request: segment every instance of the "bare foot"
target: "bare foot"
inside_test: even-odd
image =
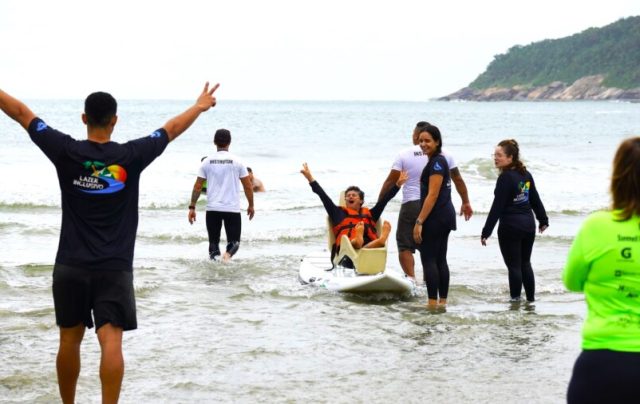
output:
[[[441,314],[446,313],[446,299],[440,299],[440,302],[436,299],[429,299],[427,304],[426,307],[427,311],[428,311],[433,314]]]
[[[387,237],[391,231],[391,225],[389,221],[385,220],[383,224],[383,228],[382,230],[384,236],[386,233]]]
[[[232,256],[227,252],[225,252],[222,258],[223,263],[224,262],[228,262],[230,261]]]
[[[374,240],[369,242],[368,244],[363,247],[367,248],[380,248],[385,246],[391,231],[391,225],[388,221],[384,221],[382,228],[382,235],[378,238]]]
[[[362,248],[362,247],[364,243],[364,224],[363,222],[359,222],[355,227],[355,238],[351,240],[353,247],[357,249]]]
[[[391,224],[387,221],[385,220],[382,227],[382,234],[380,238],[385,244],[391,232]]]

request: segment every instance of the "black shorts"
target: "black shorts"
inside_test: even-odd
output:
[[[53,274],[53,294],[57,326],[63,327],[74,327],[81,323],[88,328],[92,328],[95,320],[96,330],[108,323],[126,330],[132,330],[137,328],[136,307],[132,272],[124,271],[92,270],[55,264]]]
[[[419,214],[422,207],[420,200],[405,202],[401,206],[398,218],[398,224],[396,232],[396,236],[397,246],[399,251],[410,251],[414,253],[417,247],[413,238],[413,231],[415,224],[415,222]]]

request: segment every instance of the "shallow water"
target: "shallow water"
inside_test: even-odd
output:
[[[608,103],[369,103],[239,102],[224,103],[179,139],[142,175],[139,233],[134,266],[139,329],[125,334],[126,371],[121,402],[434,402],[563,402],[573,363],[580,350],[580,329],[585,310],[581,295],[566,293],[559,278],[568,247],[581,221],[590,211],[608,206],[607,183],[612,152],[622,138],[640,132],[640,104]],[[465,178],[476,214],[469,222],[460,221],[450,240],[451,291],[446,311],[426,311],[423,287],[413,296],[339,294],[299,284],[296,273],[302,256],[326,248],[323,208],[298,171],[304,160],[331,196],[352,183],[363,187],[369,204],[374,201],[396,153],[409,143],[412,124],[426,118],[442,128],[445,145],[454,155]],[[60,225],[59,196],[53,168],[16,125],[4,118],[0,125],[8,146],[0,151],[1,184],[0,205],[0,390],[3,402],[56,402],[58,398],[54,363],[58,337],[49,285]],[[478,238],[491,202],[496,175],[490,159],[494,144],[505,137],[517,137],[550,216],[551,228],[536,240],[533,259],[538,291],[536,304],[509,304],[507,277],[495,236],[482,248]],[[256,196],[256,218],[243,222],[243,243],[237,256],[228,264],[208,262],[203,200],[198,205],[198,222],[188,225],[186,208],[200,157],[210,145],[214,127],[227,126],[233,133],[232,151],[242,156],[269,190]],[[177,101],[155,102],[123,101],[116,140],[147,134],[189,104]],[[91,330],[83,342],[83,366],[78,387],[77,402],[99,402],[98,345]],[[49,124],[82,137],[82,127],[68,115],[81,110],[81,103],[44,101],[33,104]],[[400,196],[389,204],[384,217],[396,225]],[[388,265],[398,269],[396,240],[390,240]]]

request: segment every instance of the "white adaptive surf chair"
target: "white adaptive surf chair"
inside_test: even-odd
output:
[[[340,241],[339,249],[334,257],[332,262],[334,266],[339,265],[342,260],[347,256],[352,261],[356,272],[361,275],[372,275],[384,272],[386,266],[387,254],[387,247],[386,242],[384,247],[376,248],[367,248],[355,249],[346,235],[343,235]],[[331,252],[336,241],[333,232],[333,224],[328,216],[327,218],[328,232],[328,247]],[[376,231],[379,235],[382,234],[382,225],[383,221],[380,217],[376,224]],[[345,202],[344,191],[340,193],[339,205],[345,207]]]

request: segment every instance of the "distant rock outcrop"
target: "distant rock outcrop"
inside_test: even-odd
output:
[[[546,39],[523,46],[515,45],[504,54],[496,55],[485,71],[466,87],[450,95],[440,98],[442,100],[465,100],[488,101],[515,100],[521,101],[538,100],[640,100],[640,15],[621,19],[601,28],[589,28],[579,33],[559,39]]]
[[[569,85],[560,81],[556,81],[546,85],[537,87],[516,86],[509,88],[493,87],[480,90],[467,87],[447,96],[438,99],[448,101],[455,100],[484,101],[524,101],[547,100],[569,101],[576,100],[640,100],[640,88],[631,89],[627,90],[601,86],[605,75],[595,75],[581,78]]]

